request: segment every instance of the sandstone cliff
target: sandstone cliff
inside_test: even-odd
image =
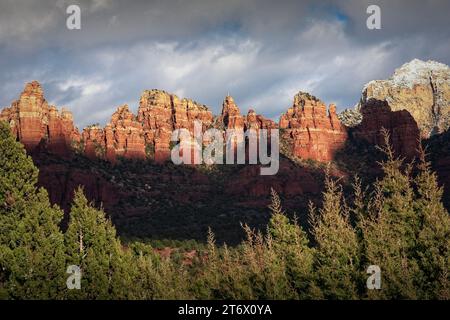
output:
[[[36,80],[26,85],[18,100],[14,101],[9,108],[5,108],[0,114],[0,120],[8,122],[14,135],[21,141],[29,152],[33,151],[39,146],[46,147],[52,152],[61,155],[66,155],[72,147],[72,143],[80,140],[80,135],[77,128],[74,128],[72,114],[64,108],[60,113],[56,107],[48,104],[44,97],[42,87]]]
[[[84,154],[90,158],[99,158],[114,162],[120,157],[138,159],[153,158],[159,161],[166,161],[170,156],[170,141],[172,131],[179,128],[186,128],[192,132],[195,119],[203,124],[203,131],[212,125],[213,116],[206,106],[197,103],[189,99],[180,99],[175,95],[158,90],[147,90],[142,94],[137,116],[130,111],[127,105],[120,106],[112,116],[110,122],[103,128],[98,125],[87,126],[80,134],[74,126],[72,114],[63,108],[61,112],[54,106],[50,106],[45,99],[42,87],[36,80],[27,84],[19,99],[13,102],[11,106],[1,111],[0,119],[9,123],[12,131],[30,152],[42,147],[53,153],[63,156],[70,156],[73,150]]]
[[[146,156],[144,134],[142,126],[137,120],[135,116],[130,112],[127,105],[123,105],[118,108],[111,118],[111,120],[103,129],[96,126],[91,126],[84,129],[82,135],[85,155],[91,158],[103,158],[114,163],[119,156],[126,158],[144,159]]]
[[[223,101],[221,114],[215,118],[206,106],[189,99],[180,99],[175,95],[157,89],[143,91],[136,116],[131,112],[127,105],[120,106],[112,116],[110,121],[104,128],[97,125],[86,127],[80,134],[74,126],[71,113],[64,109],[60,112],[53,106],[49,106],[44,97],[41,85],[35,81],[27,84],[19,99],[0,113],[0,120],[9,121],[13,132],[29,151],[44,147],[49,151],[66,157],[74,150],[84,154],[90,158],[101,158],[114,163],[120,157],[132,159],[155,159],[158,163],[170,159],[170,147],[172,130],[186,127],[192,134],[195,120],[202,123],[202,132],[214,126],[223,129],[271,129],[279,127],[282,131],[281,139],[288,142],[291,154],[297,157],[322,161],[332,161],[335,153],[347,142],[347,130],[336,114],[336,107],[330,104],[328,112],[324,103],[315,97],[300,91],[294,98],[293,106],[280,117],[279,125],[250,109],[244,116],[232,97],[228,95]],[[391,107],[386,103],[369,103],[370,99],[361,101],[358,112],[366,116],[355,130],[354,136],[375,144],[381,143],[379,132],[382,126],[392,131],[395,146],[399,153],[412,158],[417,145],[414,120],[404,112],[391,112]]]
[[[153,148],[155,160],[159,162],[170,158],[170,143],[172,131],[176,129],[185,128],[192,132],[194,129],[194,123],[196,120],[202,122],[202,131],[205,131],[213,123],[213,115],[206,106],[189,99],[180,99],[175,95],[159,90],[147,90],[143,92],[140,100],[137,119],[143,126],[146,142],[149,145]]]
[[[304,92],[300,92],[294,96],[293,106],[284,114],[280,117],[279,126],[283,130],[282,137],[290,142],[293,155],[301,158],[312,159],[320,161],[332,161],[334,153],[344,145],[347,138],[347,133],[346,129],[340,122],[337,116],[335,105],[330,105],[328,112],[324,103],[315,97]]]
[[[436,133],[442,132],[448,129],[450,125],[450,69],[447,65],[431,61],[426,62],[416,59],[410,62],[405,64],[395,71],[392,77],[386,80],[378,80],[369,82],[363,89],[360,105],[365,104],[369,99],[386,100],[393,111],[403,110],[407,110],[416,121],[419,127],[422,137],[427,137]]]
[[[216,122],[219,122],[220,126],[226,129],[240,129],[245,130],[252,129],[256,130],[263,129],[268,129],[277,128],[277,124],[273,121],[264,117],[264,116],[257,114],[254,109],[249,109],[247,115],[242,115],[240,109],[236,104],[233,98],[229,95],[227,95],[224,100],[222,106],[222,111]]]
[[[374,99],[370,99],[361,107],[362,119],[360,124],[353,128],[352,133],[353,137],[364,140],[373,145],[384,146],[384,138],[382,132],[383,127],[390,133],[390,141],[396,154],[405,158],[411,161],[417,154],[420,141],[420,133],[416,122],[410,113],[406,110],[392,111],[389,105],[386,101],[382,101]]]

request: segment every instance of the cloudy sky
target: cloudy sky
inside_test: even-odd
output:
[[[0,0],[0,106],[8,106],[21,92],[26,81],[37,80],[43,84],[47,100],[58,106],[66,106],[73,111],[76,124],[81,127],[95,122],[106,123],[118,105],[128,103],[133,111],[137,110],[140,94],[145,89],[158,88],[194,99],[211,107],[218,114],[224,96],[229,92],[245,113],[251,106],[266,117],[275,118],[292,104],[293,95],[299,90],[311,92],[327,103],[335,102],[340,110],[357,103],[363,85],[370,80],[388,78],[394,69],[415,58],[426,60],[430,59],[450,64],[450,1],[374,0],[311,1],[233,0],[166,0],[157,1],[93,0],[89,1],[61,0]],[[75,3],[81,7],[81,30],[67,30],[66,25],[66,7]],[[366,26],[367,8],[372,3],[381,7],[381,30],[368,30]]]

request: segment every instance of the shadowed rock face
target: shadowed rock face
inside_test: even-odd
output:
[[[433,164],[433,170],[436,170],[438,177],[439,184],[442,186],[444,190],[442,199],[445,206],[450,210],[450,153],[447,149],[447,153],[443,154],[442,156],[436,157],[436,160],[432,162]],[[446,134],[448,138],[450,135],[448,131],[443,134]],[[447,141],[447,148],[448,146],[448,140]]]
[[[362,119],[361,123],[352,129],[352,134],[354,138],[366,140],[369,144],[382,146],[384,143],[384,138],[381,130],[384,128],[389,131],[391,143],[397,155],[404,157],[408,160],[412,160],[417,154],[420,141],[420,133],[416,122],[409,112],[405,110],[396,111],[392,111],[387,102],[374,99],[370,99],[361,107]]]
[[[330,105],[328,112],[324,103],[315,97],[303,92],[299,92],[294,98],[293,106],[284,114],[280,118],[279,127],[284,130],[282,137],[290,142],[293,155],[302,158],[311,159],[319,161],[332,161],[334,153],[344,145],[347,138],[347,133],[346,128],[342,125],[337,117],[335,105]]]
[[[439,183],[443,188],[444,193],[442,199],[448,210],[450,210],[450,130],[447,130],[446,132],[439,134],[434,135],[430,138],[422,141],[427,154],[427,159],[432,163],[432,168],[437,174],[438,179]]]

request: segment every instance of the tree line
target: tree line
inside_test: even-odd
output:
[[[218,246],[211,231],[207,235],[207,247],[196,255],[190,265],[174,257],[161,257],[149,244],[136,242],[122,244],[113,225],[102,209],[97,208],[87,200],[81,188],[75,192],[68,225],[64,232],[60,227],[64,212],[57,206],[50,204],[46,190],[37,187],[38,171],[20,143],[12,136],[7,123],[0,123],[0,299],[449,299],[450,231],[450,217],[442,203],[442,189],[438,186],[436,174],[431,171],[423,150],[417,163],[407,164],[395,156],[389,144],[389,134],[384,132],[386,143],[382,150],[387,158],[381,165],[385,174],[369,188],[364,188],[359,179],[355,178],[351,200],[343,194],[340,184],[327,175],[322,205],[318,208],[311,205],[309,211],[310,236],[294,219],[289,219],[276,192],[272,191],[271,217],[266,232],[256,231],[245,225],[246,239],[236,247]],[[378,266],[382,285],[377,289],[369,289],[367,285],[367,266]],[[73,265],[81,270],[80,289],[69,289],[67,267]]]

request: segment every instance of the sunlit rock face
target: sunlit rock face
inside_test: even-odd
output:
[[[0,114],[0,120],[6,121],[10,124],[12,132],[24,145],[28,151],[33,151],[39,146],[45,147],[50,151],[57,154],[64,155],[70,151],[72,143],[80,140],[80,135],[77,128],[74,127],[72,113],[63,108],[60,113],[57,108],[48,104],[44,97],[42,86],[36,81],[26,84],[26,85],[18,100],[14,101],[9,108],[5,108]]]
[[[365,85],[362,94],[360,106],[365,104],[368,100],[373,99],[384,101],[388,103],[392,111],[406,110],[410,113],[417,123],[422,137],[428,137],[431,135],[446,131],[450,125],[450,69],[447,65],[432,61],[425,62],[414,58],[411,62],[405,64],[396,70],[392,77],[386,80],[374,80]]]
[[[164,91],[154,89],[144,91],[140,100],[137,119],[143,126],[146,143],[154,148],[154,159],[159,162],[164,161],[170,158],[170,147],[171,135],[173,130],[183,128],[187,129],[192,133],[194,129],[194,122],[199,121],[202,125],[202,131],[204,131],[213,123],[213,115],[205,105],[202,105],[190,99],[179,99],[176,95],[168,93]]]
[[[279,125],[280,129],[283,129],[282,137],[290,142],[293,155],[302,158],[315,160],[324,162],[332,160],[336,151],[343,147],[347,139],[347,131],[338,118],[336,112],[336,106],[332,104],[328,109],[324,103],[315,97],[307,93],[300,92],[294,96],[293,106],[286,111],[280,118]]]
[[[91,158],[100,157],[112,162],[116,161],[118,157],[134,159],[142,159],[146,158],[144,133],[142,125],[137,121],[136,117],[129,109],[127,104],[119,107],[113,114],[109,123],[102,129],[97,126],[91,126],[84,129],[82,134],[83,138],[85,154]]]

